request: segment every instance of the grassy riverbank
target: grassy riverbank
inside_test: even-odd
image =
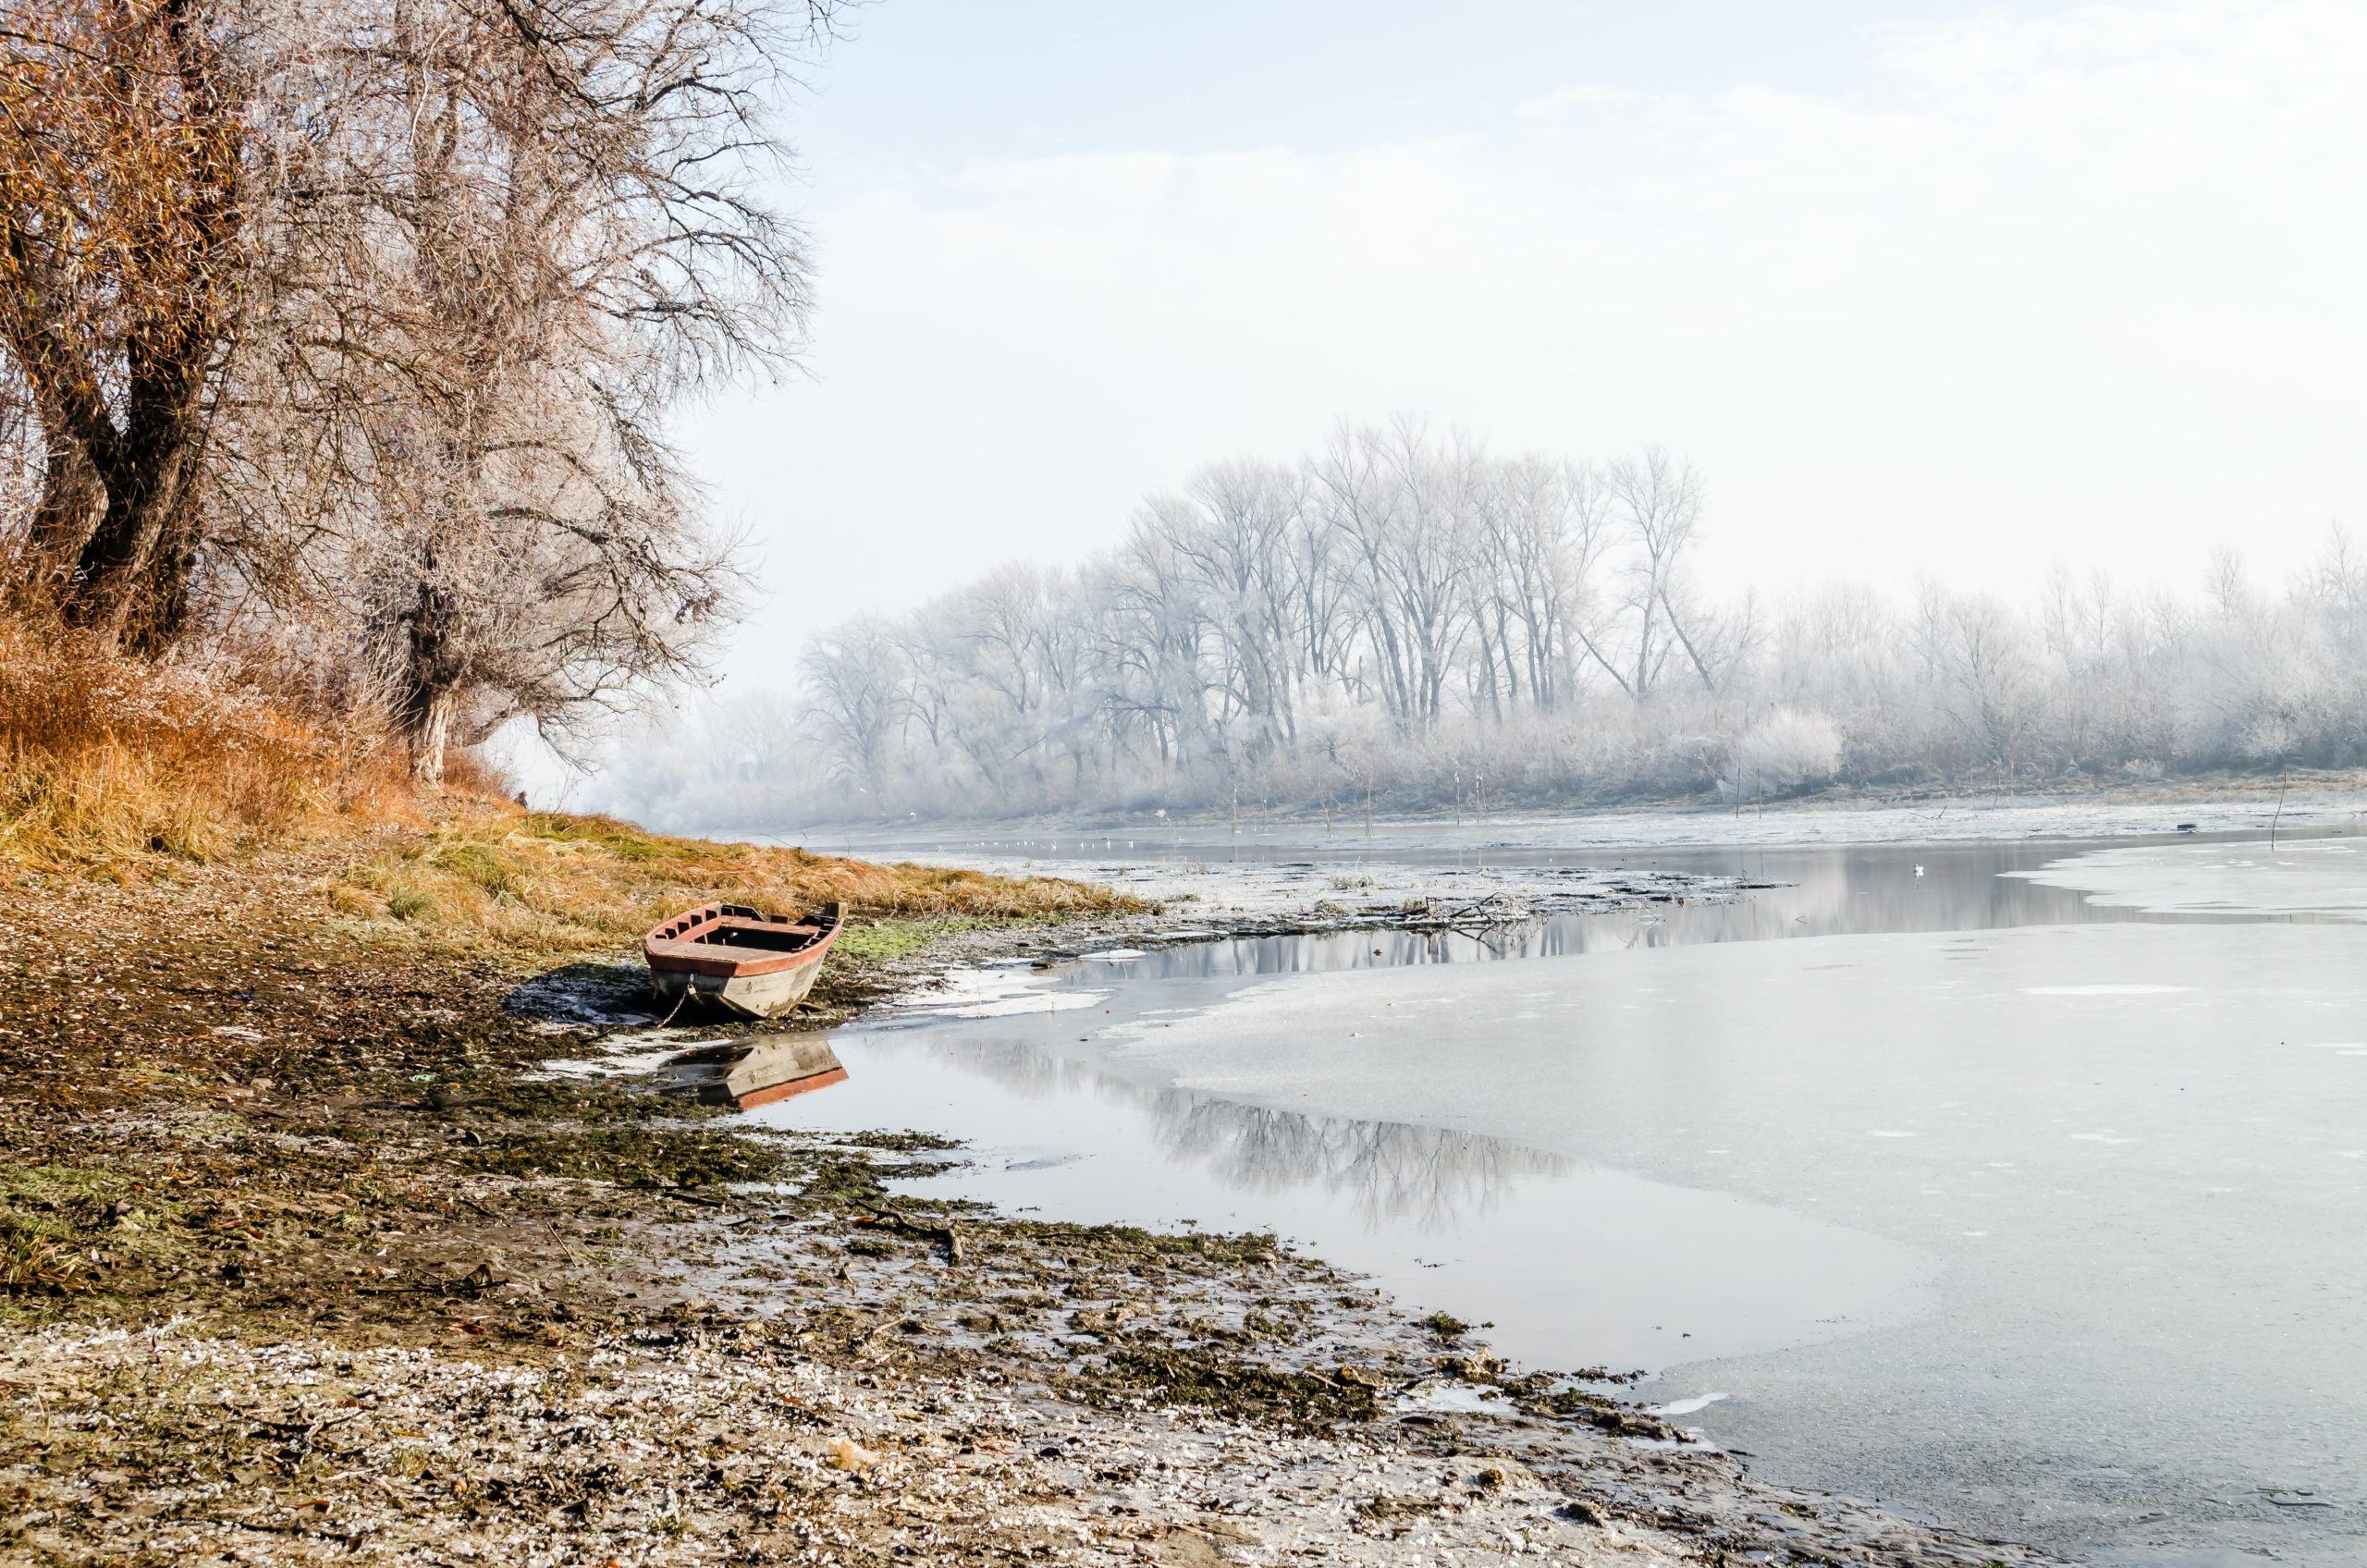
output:
[[[0,891],[0,934],[18,961],[0,971],[0,1109],[12,1132],[0,1189],[0,1280],[17,1315],[97,1306],[170,1312],[253,1263],[313,1284],[350,1266],[346,1218],[325,1230],[302,1217],[189,1218],[243,1212],[233,1189],[306,1186],[321,1151],[290,1131],[323,1126],[372,1145],[375,1128],[434,1102],[570,1123],[574,1144],[648,1164],[655,1175],[710,1180],[695,1115],[652,1101],[521,1081],[560,1028],[522,1002],[529,980],[555,973],[628,990],[642,984],[630,954],[638,933],[671,909],[717,895],[788,909],[833,899],[847,906],[850,928],[816,998],[823,1018],[860,1006],[935,937],[991,922],[1021,926],[1135,908],[1108,891],[1045,877],[1023,880],[664,838],[618,823],[475,803],[446,810],[428,827],[382,826],[208,862],[163,859],[102,881],[78,870],[19,874]],[[463,1163],[534,1171],[538,1156],[477,1136]],[[368,1202],[401,1207],[402,1182],[370,1182]],[[687,1132],[671,1142],[650,1127],[680,1121]]]
[[[807,909],[828,900],[843,903],[854,920],[839,952],[858,962],[910,949],[916,933],[984,922],[1024,922],[1125,912],[1134,903],[1085,884],[1048,877],[1003,878],[964,870],[904,864],[886,864],[809,853],[803,849],[721,843],[656,835],[611,818],[479,807],[449,813],[425,830],[400,834],[345,862],[329,879],[328,891],[340,913],[447,952],[477,952],[530,959],[616,949],[675,911],[713,898],[773,909]]]

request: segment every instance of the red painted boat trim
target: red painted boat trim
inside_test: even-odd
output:
[[[739,1097],[732,1103],[739,1109],[750,1109],[847,1081],[849,1074],[842,1067],[820,1073],[766,1087]]]
[[[819,963],[834,942],[840,927],[840,907],[834,902],[809,919],[764,914],[748,907],[715,902],[679,913],[648,932],[644,940],[644,958],[652,969],[724,978],[771,974]],[[702,936],[734,927],[778,930],[789,934],[813,930],[814,939],[796,949],[740,948],[699,939]]]

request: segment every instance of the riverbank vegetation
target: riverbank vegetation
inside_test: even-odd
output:
[[[671,912],[713,899],[791,911],[840,901],[852,918],[842,947],[851,962],[901,956],[938,935],[968,926],[1129,912],[1141,906],[1107,889],[1053,878],[1010,879],[951,867],[862,862],[781,846],[723,843],[655,834],[614,818],[526,811],[465,754],[432,791],[393,766],[383,736],[351,735],[288,717],[303,708],[238,670],[159,668],[57,628],[42,636],[22,621],[0,617],[0,866],[128,881],[184,878],[200,864],[232,865],[284,881],[292,864],[306,867],[297,885],[378,944],[493,957],[510,963],[618,951]]]
[[[840,947],[853,962],[910,952],[932,931],[1129,912],[1141,906],[1105,888],[1049,877],[1003,878],[968,870],[905,863],[883,864],[812,853],[802,848],[721,843],[656,835],[612,818],[521,811],[497,803],[448,810],[431,825],[393,836],[339,866],[327,884],[337,909],[377,925],[381,936],[399,936],[441,949],[546,956],[599,952],[627,946],[669,913],[712,900],[794,912],[839,901],[852,921]]]
[[[124,866],[159,856],[211,860],[344,815],[383,818],[400,811],[404,791],[371,739],[294,717],[301,708],[227,660],[156,665],[48,619],[0,613],[0,860],[32,865]]]
[[[275,1],[92,6],[31,0],[0,31],[0,654],[38,655],[2,695],[8,816],[21,838],[203,850],[227,832],[277,824],[398,774],[435,787],[452,751],[517,723],[564,744],[616,708],[699,674],[715,634],[740,608],[741,572],[675,443],[672,414],[709,388],[791,365],[801,346],[809,280],[802,232],[767,196],[783,153],[773,116],[835,31],[833,0],[769,6],[715,0],[414,0],[321,9]]]
[[[1345,427],[1298,462],[1220,462],[1145,500],[1109,550],[1073,568],[1009,567],[904,617],[853,619],[814,641],[799,692],[726,702],[684,721],[676,744],[621,759],[606,798],[653,821],[717,826],[717,802],[752,823],[1047,813],[1480,811],[1637,800],[1748,801],[1832,789],[1881,793],[2064,788],[2367,764],[2367,551],[2337,526],[2310,570],[2283,585],[2252,582],[2234,554],[2220,555],[2195,593],[2171,595],[2059,571],[2034,603],[2017,603],[1931,582],[1906,596],[1843,583],[1785,599],[1709,594],[1698,568],[1712,517],[1702,476],[1657,448],[1600,462],[1491,451],[1477,440],[1411,419]]]

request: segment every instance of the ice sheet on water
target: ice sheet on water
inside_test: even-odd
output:
[[[1248,847],[1352,850],[1360,855],[1413,849],[1578,850],[1628,847],[1904,844],[2167,834],[2188,824],[2200,833],[2267,832],[2274,820],[2287,828],[2339,826],[2355,821],[2360,805],[2354,792],[2299,788],[2285,794],[2240,793],[2214,800],[1993,798],[1880,804],[1808,800],[1752,810],[1646,808],[1568,815],[1523,813],[1453,824],[1430,819],[1384,820],[1357,831],[1328,831],[1321,820],[1274,820],[1245,831],[1221,823],[1161,826],[1154,835],[1124,842],[1153,858],[1194,851],[1218,861]],[[1033,858],[1055,848],[1049,840],[980,840],[957,834],[927,847],[936,853],[975,864],[981,857]],[[1169,878],[1178,873],[1137,856],[1111,863],[1120,880]],[[848,835],[848,843],[906,851],[919,845],[910,834]],[[1099,856],[1107,840],[1098,833],[1060,842],[1061,853]],[[1269,878],[1282,882],[1287,872],[1277,864]],[[1202,863],[1204,876],[1220,868]]]
[[[2282,1477],[2331,1486],[2367,1468],[2367,1364],[2349,1306],[2367,1292],[2367,1253],[2327,1243],[2367,1224],[2367,909],[2329,921],[2045,924],[1981,933],[1907,932],[1617,950],[1538,962],[1320,974],[1273,981],[1096,1053],[1112,1072],[1254,1106],[1453,1128],[1757,1203],[1753,1224],[1813,1216],[1858,1234],[1925,1248],[1939,1260],[1935,1310],[1769,1355],[1686,1362],[1699,1337],[1637,1359],[1686,1380],[1648,1393],[1676,1402],[1712,1386],[1737,1395],[1689,1419],[1796,1468],[1835,1465],[1880,1494],[1911,1496],[1935,1465],[2011,1476],[2016,1496],[2073,1506],[2092,1474],[2133,1472],[2183,1491]],[[1707,1207],[1661,1212],[1658,1231],[1533,1247],[1522,1267],[1566,1253],[1662,1277],[1699,1253],[1741,1293],[1830,1273],[1834,1238],[1716,1230]],[[2310,885],[2302,898],[2273,880],[2250,900],[2263,913],[2333,902],[2351,877],[2367,883],[2367,849],[2347,844],[2280,845],[2273,861],[2262,844],[2176,846],[2166,864],[2226,907],[2228,881],[2288,871]],[[1713,1287],[1694,1284],[1686,1317],[1653,1317],[1670,1341],[1703,1330]],[[1551,1206],[1612,1215],[1625,1207],[1564,1189]],[[1485,1305],[1518,1345],[1503,1283]],[[2045,1468],[2075,1451],[2088,1468],[2065,1480]],[[2141,862],[2162,851],[2134,849],[2072,863]]]
[[[937,987],[906,1002],[897,1010],[901,1014],[979,1019],[1072,1011],[1099,1006],[1107,997],[1107,991],[1059,988],[1033,973],[1024,974],[1008,969],[964,968],[947,972]]]
[[[2264,839],[2253,842],[2170,844],[2099,850],[2008,875],[2084,893],[2091,903],[2159,914],[2280,915],[2296,914],[2347,921],[2367,921],[2367,853],[2357,839],[2314,839],[2270,844]]]
[[[1513,1418],[1521,1413],[1494,1388],[1483,1388],[1462,1382],[1441,1382],[1422,1386],[1401,1397],[1395,1404],[1398,1412],[1448,1415],[1474,1415]]]

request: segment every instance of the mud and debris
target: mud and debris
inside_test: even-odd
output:
[[[294,857],[134,885],[26,883],[0,891],[0,936],[21,959],[0,975],[0,1564],[63,1563],[1464,1562],[2036,1563],[2037,1554],[1941,1533],[1843,1500],[1757,1486],[1747,1463],[1622,1400],[1622,1374],[1506,1367],[1468,1324],[1410,1314],[1278,1239],[1077,1225],[915,1196],[899,1184],[963,1158],[924,1129],[838,1138],[752,1131],[729,1108],[546,1064],[598,1057],[639,1006],[622,966],[580,966],[558,977],[390,947],[334,916],[313,864]],[[975,926],[843,966],[823,1005],[833,1016],[997,939]]]
[[[1085,916],[1024,934],[1014,946],[1011,933],[983,934],[988,944],[1051,959],[1076,956],[1115,940],[1152,948],[1211,939],[1321,935],[1355,930],[1480,935],[1527,926],[1556,916],[1631,913],[1728,901],[1770,885],[1745,877],[1652,868],[1435,863],[1414,857],[1374,859],[1345,865],[1311,861],[1141,858],[1105,851],[1065,862],[998,852],[970,862],[1003,875],[1037,877],[1059,866],[1147,906],[1135,913]]]

